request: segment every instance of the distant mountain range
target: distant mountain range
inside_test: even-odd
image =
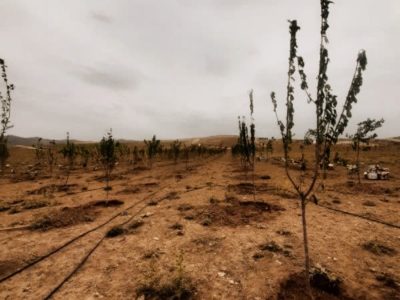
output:
[[[21,137],[12,135],[8,135],[8,144],[10,145],[14,145],[31,146],[37,143],[39,138],[40,137]],[[47,139],[42,139],[42,144],[48,144],[48,143],[53,140]],[[79,143],[91,143],[93,142],[89,142],[74,140],[70,140],[73,142],[78,144]],[[66,142],[65,138],[64,140],[55,140],[57,144],[62,144]]]

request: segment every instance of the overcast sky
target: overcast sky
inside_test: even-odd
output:
[[[69,0],[0,0],[0,57],[6,59],[9,79],[17,86],[13,95],[12,120],[15,127],[8,133],[23,136],[40,136],[50,138],[63,138],[68,130],[73,138],[97,141],[111,126],[116,137],[134,139],[149,138],[153,133],[164,139],[237,133],[237,115],[248,115],[248,91],[254,88],[256,129],[259,136],[279,136],[269,97],[271,91],[275,90],[282,109],[285,92],[289,39],[287,19],[297,19],[301,28],[299,35],[299,53],[304,56],[308,75],[314,95],[318,62],[320,13],[319,0]],[[354,125],[368,117],[385,118],[386,122],[379,132],[380,136],[399,136],[400,110],[398,91],[400,81],[400,0],[336,0],[331,10],[329,38],[330,63],[328,76],[341,104],[349,87],[359,49],[367,50],[368,65],[364,83],[348,132],[354,129]],[[312,115],[314,108],[300,91],[296,100],[296,134],[301,137],[306,129],[313,126]]]

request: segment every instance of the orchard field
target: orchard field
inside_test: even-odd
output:
[[[48,164],[38,162],[35,150],[28,147],[11,147],[9,164],[1,181],[0,226],[0,299],[301,299],[307,299],[303,280],[304,258],[299,200],[285,174],[280,141],[275,140],[271,155],[258,151],[254,172],[242,168],[238,157],[232,155],[230,149],[237,137],[218,137],[183,141],[185,145],[201,143],[205,149],[223,149],[213,154],[206,152],[186,158],[180,153],[176,158],[157,153],[151,167],[146,160],[134,161],[132,157],[120,157],[111,175],[107,199],[104,174],[99,163],[91,159],[84,168],[81,157],[77,157],[65,184],[67,161],[60,156],[50,175]],[[375,181],[363,179],[358,184],[356,175],[348,174],[347,168],[338,164],[328,172],[323,186],[320,179],[308,203],[308,229],[311,265],[313,272],[311,278],[313,294],[316,299],[400,299],[400,172],[399,141],[379,140],[361,153],[361,170],[372,164],[379,164],[390,169],[390,180]],[[349,144],[339,142],[333,150],[351,163],[356,155]],[[305,161],[312,165],[312,145],[304,149]],[[292,144],[292,158],[300,157],[299,141]],[[308,176],[309,168],[301,172],[295,163],[290,167],[295,176],[303,172]],[[125,146],[132,150],[133,143]],[[136,147],[145,147],[141,142]]]
[[[400,300],[400,138],[398,134],[397,84],[398,22],[400,7],[397,2],[381,4],[370,1],[314,1],[284,1],[272,4],[267,1],[206,1],[201,3],[128,1],[99,8],[100,1],[70,3],[13,1],[1,5],[0,19],[5,22],[0,67],[0,299],[89,299],[200,300],[204,299],[285,300]],[[210,136],[172,140],[140,139],[158,131],[163,138]],[[244,91],[248,91],[248,108],[244,110]],[[59,139],[25,138],[20,136],[39,136]],[[330,18],[334,6],[340,14]],[[66,132],[66,139],[60,139],[60,132]]]

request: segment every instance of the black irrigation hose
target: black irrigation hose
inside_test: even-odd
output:
[[[398,225],[390,223],[377,219],[371,218],[361,215],[346,211],[341,210],[323,205],[319,204],[317,205],[326,209],[330,210],[344,214],[356,217],[367,220],[373,222],[381,224],[387,226],[395,228],[400,229],[400,225]]]
[[[114,215],[106,221],[101,224],[94,227],[86,231],[71,239],[55,249],[21,267],[8,275],[4,276],[5,277],[0,278],[0,283],[1,283],[22,272],[32,266],[40,262],[56,253],[60,251],[64,248],[81,238],[92,232],[93,232],[106,225],[119,216],[125,211],[129,210],[141,203],[142,203],[160,191],[159,189],[158,191],[154,192],[147,196],[143,199],[131,205]],[[161,190],[166,188],[168,186],[164,186]]]
[[[95,191],[104,189],[106,187],[101,187],[99,188],[89,189],[87,190],[75,192],[67,193],[63,195],[57,196],[60,198],[75,195],[83,193]],[[0,228],[0,232],[11,231],[27,230],[30,229],[30,225],[25,225],[27,226],[14,227],[4,228]],[[117,184],[111,185],[109,186],[112,188],[118,186],[120,186],[126,184],[126,182],[125,182]],[[1,278],[0,281],[1,283]],[[129,209],[128,207],[127,209]]]
[[[23,225],[25,226],[15,227],[0,228],[0,232],[12,231],[27,230],[31,228],[31,226],[29,225]],[[104,189],[104,187],[100,187],[102,188],[98,188],[82,191],[76,192],[64,194],[65,195],[57,196],[60,198],[73,195],[99,190]],[[112,187],[122,185],[122,182],[121,184],[116,184],[109,187]],[[128,207],[127,209],[129,209]],[[1,279],[0,281],[1,283]]]
[[[77,273],[79,270],[93,253],[100,245],[103,241],[104,241],[105,237],[104,235],[95,245],[82,259],[78,265],[59,283],[44,299],[45,300],[51,299],[51,298],[69,279],[73,277],[73,275]],[[144,210],[147,206],[144,206],[127,220],[123,222],[116,226],[122,226],[132,221],[134,217],[135,217]],[[181,192],[184,193],[188,193],[194,191],[196,191],[207,187],[209,186],[204,186],[198,188],[185,191]],[[160,202],[166,199],[168,199],[168,196],[164,196],[160,201]]]
[[[32,261],[26,265],[18,269],[6,276],[0,279],[0,283],[1,283],[11,278],[47,258],[60,251],[77,240],[98,229],[104,226],[109,223],[116,218],[123,212],[131,209],[137,205],[144,202],[157,193],[162,190],[169,186],[169,184],[157,191],[152,193],[143,199],[135,203],[119,212],[106,221],[99,225],[87,231],[80,234],[57,248],[42,256]],[[79,269],[85,262],[89,257],[101,243],[104,239],[104,236],[96,245],[83,259],[77,267],[73,272],[69,274],[67,278],[62,281],[45,299],[49,299],[68,279],[72,277],[74,273],[78,271]],[[123,224],[126,224],[145,208],[144,206],[142,209],[133,216],[127,221],[123,222]],[[202,188],[199,188],[183,192],[189,192],[197,190]]]
[[[95,245],[82,259],[76,267],[69,273],[67,277],[66,277],[43,299],[46,300],[51,299],[52,296],[69,280],[84,264],[88,259],[93,252],[98,248],[101,243],[105,238],[105,236],[103,236]]]

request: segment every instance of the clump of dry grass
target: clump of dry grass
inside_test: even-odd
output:
[[[188,300],[193,299],[196,293],[196,289],[192,279],[185,274],[182,252],[177,258],[175,273],[171,276],[164,277],[160,275],[160,272],[155,271],[154,259],[151,260],[147,276],[144,282],[141,283],[136,290],[136,299],[155,300],[169,299],[180,300]]]
[[[396,250],[387,246],[381,244],[380,242],[376,241],[370,241],[368,242],[363,244],[362,247],[363,249],[368,251],[378,256],[386,255],[391,256],[395,255],[397,252]]]
[[[166,299],[185,300],[189,300],[194,298],[195,292],[195,288],[193,284],[190,279],[186,278],[174,278],[169,281],[164,283],[160,283],[157,281],[153,281],[149,283],[140,286],[136,291],[138,297],[137,299],[144,296],[144,300],[159,300]]]
[[[182,211],[180,212],[191,210],[194,208],[193,206],[189,204],[183,203],[184,204],[180,204],[177,208],[177,210]]]
[[[366,206],[372,207],[376,206],[376,203],[372,201],[368,200],[362,203],[365,207]]]
[[[172,200],[178,199],[180,198],[178,192],[174,191],[172,191],[168,193],[165,197],[165,199]]]
[[[128,225],[129,229],[136,229],[144,225],[144,221],[141,219],[136,219],[134,220]]]
[[[375,276],[376,280],[383,283],[386,286],[390,288],[397,289],[399,289],[400,291],[400,284],[393,275],[386,273],[380,273]]]

